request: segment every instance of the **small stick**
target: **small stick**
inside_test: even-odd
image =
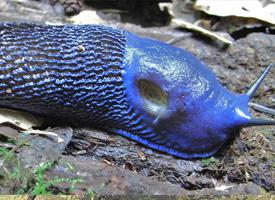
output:
[[[221,41],[227,45],[232,45],[232,41],[229,40],[214,33],[201,27],[195,25],[191,23],[178,19],[172,19],[172,22],[178,26],[183,27],[187,29],[193,30],[194,31],[199,32],[211,38],[217,39],[217,40]]]

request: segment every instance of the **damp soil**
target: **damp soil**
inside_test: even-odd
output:
[[[58,183],[50,187],[51,192],[57,194],[61,192],[65,194],[87,194],[92,192],[98,194],[121,194],[140,195],[157,194],[209,196],[215,196],[239,194],[275,194],[275,128],[266,126],[247,128],[240,131],[240,137],[223,147],[221,151],[213,157],[205,159],[189,160],[181,159],[149,149],[123,137],[90,128],[60,127],[61,126],[52,127],[51,131],[58,133],[65,141],[60,144],[50,138],[39,136],[32,138],[24,136],[29,145],[24,145],[16,150],[16,155],[23,168],[33,170],[42,163],[49,162],[54,162],[53,166],[46,171],[44,178],[50,180],[55,177],[69,178],[80,178],[82,181],[74,185],[73,190],[71,183]],[[135,24],[123,21],[112,20],[105,22],[135,33],[139,35],[156,39],[166,42],[172,39],[182,37],[174,45],[187,50],[191,52],[210,67],[223,85],[234,92],[243,93],[269,63],[274,62],[275,53],[275,35],[263,33],[251,33],[246,36],[234,41],[232,46],[224,47],[216,41],[211,40],[185,30],[179,30],[169,26],[164,22],[156,22],[157,26],[150,26],[154,23],[145,26],[137,25],[139,20],[134,14]],[[20,21],[42,23],[48,22],[55,23],[65,23],[65,17],[54,9],[45,1],[11,1],[5,0],[0,3],[0,21]],[[257,93],[253,101],[275,108],[275,70],[272,70]],[[4,178],[1,174],[0,179],[0,190],[0,194],[15,194],[20,184],[9,183]],[[260,117],[273,117],[256,111],[251,109],[254,115]],[[223,33],[226,37],[230,38],[229,34]],[[86,7],[92,6],[98,7],[93,5],[87,4]],[[30,188],[23,191],[29,192]]]

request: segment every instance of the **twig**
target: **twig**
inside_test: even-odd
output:
[[[203,28],[190,23],[179,19],[172,19],[172,23],[173,23],[178,26],[186,28],[194,31],[199,32],[211,38],[216,39],[226,44],[227,45],[232,45],[232,41],[229,40],[214,33]]]
[[[23,131],[23,133],[28,134],[33,134],[44,135],[50,137],[55,138],[56,142],[61,143],[65,141],[57,134],[53,132],[47,131],[48,130],[44,131],[40,130],[28,129],[30,130]]]

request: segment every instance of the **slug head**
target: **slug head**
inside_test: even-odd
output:
[[[239,129],[244,126],[255,125],[251,116],[248,110],[248,104],[250,97],[248,94],[236,95],[226,89],[217,82],[215,75],[191,54],[181,49],[156,41],[148,39],[142,39],[129,33],[127,36],[126,57],[124,79],[127,97],[130,104],[135,110],[138,116],[142,119],[144,128],[146,128],[150,134],[139,135],[132,138],[146,145],[164,152],[184,158],[188,158],[207,157],[218,151],[223,144],[230,138],[234,137],[234,130]],[[268,121],[273,124],[275,121]]]

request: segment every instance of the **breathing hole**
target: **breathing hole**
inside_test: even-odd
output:
[[[137,83],[140,94],[144,101],[144,105],[146,110],[150,113],[154,115],[158,115],[162,110],[166,109],[168,102],[168,98],[166,93],[157,85],[151,81],[144,79],[140,79]]]

